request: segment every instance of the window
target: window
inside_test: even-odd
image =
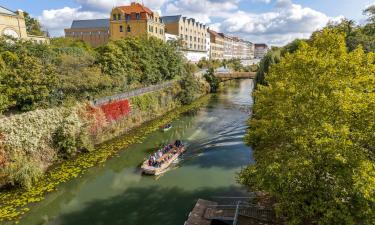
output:
[[[128,24],[127,28],[127,32],[131,32],[131,28]]]
[[[183,34],[179,35],[181,36],[181,39],[183,39]]]
[[[139,20],[140,20],[141,16],[140,13],[136,13],[136,19]]]
[[[123,27],[124,26],[120,25],[120,32],[123,32]]]
[[[155,33],[158,33],[158,29],[159,28],[155,27]]]
[[[116,21],[117,19],[116,14],[113,14],[113,20]]]
[[[131,15],[129,14],[125,14],[125,18],[127,21],[131,19]]]
[[[118,20],[121,20],[121,14],[118,14]]]
[[[192,36],[190,36],[190,41],[192,41]]]
[[[163,34],[163,29],[160,29],[160,34]]]
[[[185,40],[188,40],[188,36],[186,34],[185,36]]]

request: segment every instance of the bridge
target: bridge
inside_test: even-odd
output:
[[[237,79],[254,79],[256,75],[256,72],[216,72],[215,75],[218,78],[222,81]]]

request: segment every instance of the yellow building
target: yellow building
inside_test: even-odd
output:
[[[47,37],[42,36],[28,35],[27,32],[25,22],[24,13],[20,10],[14,12],[10,10],[0,6],[0,36],[10,36],[14,38],[19,39],[30,40],[39,43],[47,42],[49,41]]]
[[[141,4],[132,2],[130,6],[121,6],[113,8],[110,19],[110,36],[111,40],[117,40],[125,37],[144,36],[148,37],[153,36],[162,40],[165,40],[164,29],[165,31],[165,26],[162,22],[162,20],[159,15]]]

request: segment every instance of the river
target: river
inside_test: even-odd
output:
[[[173,128],[167,132],[158,131],[148,135],[142,144],[135,144],[122,151],[115,157],[109,160],[102,166],[93,168],[80,177],[59,186],[57,191],[47,195],[46,199],[32,207],[31,211],[18,224],[31,225],[143,225],[151,224],[158,225],[183,225],[190,211],[198,198],[209,199],[220,196],[241,196],[246,195],[246,191],[236,183],[236,174],[243,167],[252,162],[251,149],[242,143],[246,128],[246,121],[249,116],[249,110],[252,104],[251,93],[253,86],[252,79],[233,82],[216,95],[212,95],[207,106],[196,111],[187,113],[172,122]],[[159,177],[142,176],[139,169],[140,162],[159,145],[180,138],[187,145],[187,151],[178,165]]]

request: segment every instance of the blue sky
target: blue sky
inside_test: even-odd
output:
[[[213,29],[235,35],[254,42],[264,42],[275,45],[282,45],[296,38],[306,38],[314,31],[322,27],[329,21],[337,21],[344,17],[363,23],[366,19],[362,14],[362,10],[367,6],[375,4],[375,0],[144,0],[145,5],[158,12],[164,15],[179,14],[195,18],[208,25]],[[73,19],[83,19],[104,18],[109,16],[110,9],[114,6],[119,5],[128,4],[130,0],[20,0],[0,0],[0,5],[13,10],[20,9],[27,11],[40,20],[44,27],[54,36],[60,36],[64,34],[63,29],[69,27]]]

